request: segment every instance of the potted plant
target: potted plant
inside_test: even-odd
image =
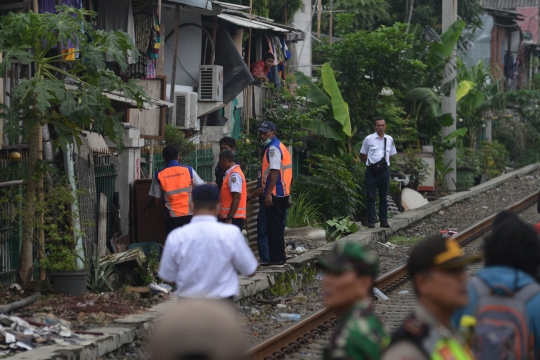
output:
[[[84,263],[79,257],[76,247],[77,239],[83,236],[77,213],[72,210],[76,200],[76,196],[68,184],[58,181],[45,188],[44,201],[36,203],[36,212],[43,215],[44,223],[37,222],[36,227],[43,230],[45,234],[45,247],[42,255],[41,264],[47,271],[56,293],[63,294],[78,295],[86,293],[86,289],[88,273],[85,268]]]

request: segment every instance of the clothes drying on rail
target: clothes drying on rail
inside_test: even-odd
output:
[[[116,31],[120,30],[126,32],[135,44],[135,31],[133,13],[131,0],[101,0],[98,5],[98,28],[107,31]],[[135,62],[131,51],[128,51],[128,64],[134,64]],[[113,61],[112,57],[106,56],[106,61]]]

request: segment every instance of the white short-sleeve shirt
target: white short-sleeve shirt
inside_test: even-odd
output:
[[[242,188],[243,182],[242,177],[236,172],[232,174],[231,175],[228,180],[228,184],[229,188],[232,193],[242,193]],[[225,172],[225,176],[226,176],[238,166],[239,165],[235,165],[229,169]]]
[[[280,170],[281,168],[281,159],[282,155],[280,149],[272,145],[268,148],[269,169],[274,170]]]
[[[168,282],[175,282],[177,287],[176,293],[179,297],[220,299],[239,295],[239,286],[238,273],[247,276],[252,276],[259,264],[237,226],[230,224],[218,223],[216,216],[204,215],[193,216],[190,223],[172,231],[167,238],[161,259],[159,271],[159,277]]]
[[[360,152],[362,154],[367,155],[367,160],[366,165],[377,163],[379,161],[384,157],[385,157],[388,165],[390,165],[390,161],[389,157],[394,155],[398,152],[395,147],[394,142],[392,137],[386,134],[381,138],[376,134],[378,133],[373,133],[365,138],[362,146]],[[384,140],[386,137],[386,149],[384,149]]]

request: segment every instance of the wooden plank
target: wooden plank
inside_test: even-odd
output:
[[[105,256],[107,247],[106,245],[107,239],[107,199],[106,194],[100,193],[99,211],[98,230],[98,247],[97,251],[99,257]]]

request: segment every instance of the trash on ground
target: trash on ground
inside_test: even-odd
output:
[[[299,254],[303,253],[307,251],[306,248],[302,247],[303,246],[300,246],[296,247],[295,251],[298,255]]]
[[[87,345],[91,343],[90,339],[96,335],[84,334],[79,334],[75,335],[70,328],[69,323],[50,314],[42,314],[36,317],[44,323],[33,320],[27,320],[14,316],[0,315],[0,350],[0,356],[12,355],[23,349],[27,351],[46,345],[56,344],[65,345]]]
[[[398,294],[401,295],[409,294],[409,291],[407,290],[402,290],[404,291],[399,291]]]
[[[260,315],[260,311],[255,308],[252,308],[250,312],[251,315]]]
[[[162,293],[168,294],[172,288],[169,286],[165,284],[162,284],[158,285],[154,283],[150,283],[148,286],[149,290],[150,288],[153,294]],[[169,288],[165,288],[164,286],[161,285],[164,285],[168,287]]]
[[[446,238],[449,237],[451,237],[457,234],[458,232],[456,228],[449,228],[445,230],[442,230],[438,233],[442,236]]]
[[[375,286],[373,289],[374,294],[378,299],[383,300],[389,300],[389,298],[382,292],[377,288]]]
[[[280,313],[278,316],[277,321],[283,322],[284,321],[299,321],[301,317],[299,314],[292,314],[284,313]]]

